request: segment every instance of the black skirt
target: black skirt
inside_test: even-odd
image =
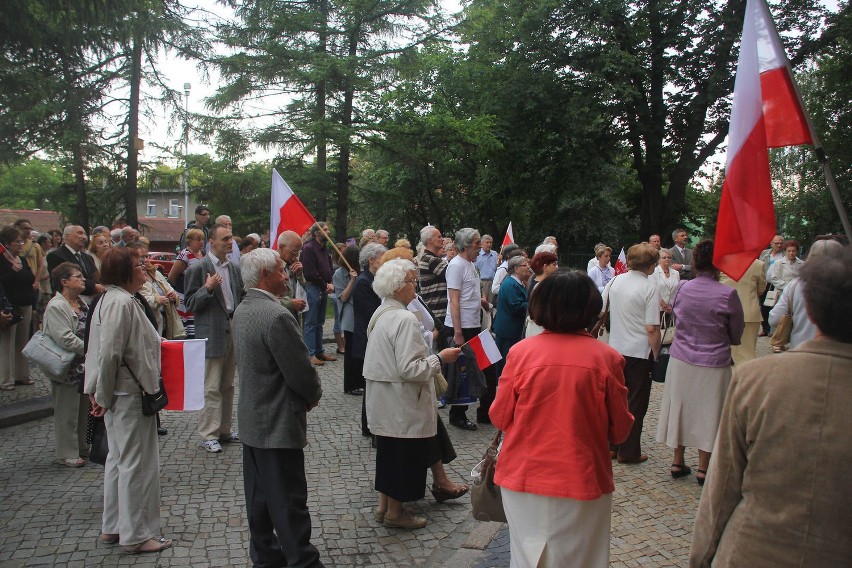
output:
[[[415,501],[424,498],[427,470],[430,466],[429,459],[429,445],[435,438],[392,438],[376,435],[375,439],[376,443],[376,476],[374,489],[399,502]]]
[[[352,355],[353,347],[353,332],[344,331],[345,345],[343,386],[345,392],[350,392],[358,388],[365,389],[365,380],[363,376],[363,359],[357,359]]]

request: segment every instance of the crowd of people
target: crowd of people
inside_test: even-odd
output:
[[[801,481],[813,467],[826,487],[838,486],[831,476],[849,451],[832,444],[830,463],[772,438],[788,394],[813,401],[790,438],[821,446],[816,425],[840,433],[847,418],[842,410],[851,390],[836,383],[852,359],[846,326],[835,324],[850,317],[850,250],[834,240],[816,241],[803,262],[798,242],[777,237],[738,281],[713,267],[714,241],[705,239],[690,247],[686,230],[675,229],[668,249],[658,234],[628,248],[624,273],[612,266],[612,247],[599,242],[584,272],[560,266],[557,239],[549,235],[530,253],[513,243],[494,251],[494,238],[465,227],[446,238],[436,226],[423,227],[413,245],[405,238],[391,244],[388,231],[367,229],[344,243],[332,243],[325,223],[316,223],[304,234],[284,230],[268,249],[257,234],[235,239],[230,218],[199,206],[169,273],[164,276],[149,259],[149,244],[130,226],[117,231],[68,225],[59,235],[32,236],[32,224],[24,218],[0,230],[0,308],[0,390],[33,383],[22,349],[36,329],[76,357],[67,376],[52,377],[57,462],[72,468],[85,465],[93,420],[103,418],[109,439],[100,543],[122,545],[127,553],[158,552],[173,544],[160,533],[158,434],[167,435],[158,415],[145,413],[139,394],[159,391],[161,339],[205,338],[204,408],[199,413],[197,431],[201,448],[215,456],[229,443],[241,442],[251,558],[256,565],[322,565],[311,538],[304,459],[308,413],[323,396],[317,368],[343,359],[343,393],[361,398],[360,429],[375,447],[375,522],[394,529],[418,529],[429,523],[403,506],[424,497],[430,470],[432,496],[439,502],[464,496],[470,487],[450,480],[444,467],[457,457],[439,409],[448,407],[448,424],[464,432],[492,425],[505,433],[495,475],[509,523],[513,565],[608,566],[614,462],[636,466],[650,460],[641,443],[654,374],[665,378],[655,438],[673,451],[669,475],[676,480],[693,475],[704,490],[695,529],[692,564],[709,565],[715,557],[734,563],[754,556],[724,526],[766,534],[750,517],[765,514],[776,534],[789,533],[779,544],[824,559],[849,558],[848,544],[814,547],[803,530],[785,525],[784,510],[826,539],[835,533],[821,518],[848,517],[849,490],[841,490],[830,504],[814,492],[801,491],[787,505],[771,495],[791,485],[766,469],[787,467],[781,450],[802,454],[795,467]],[[791,353],[755,362],[757,338],[778,328],[783,316],[792,317]],[[502,360],[481,368],[468,342],[485,330],[491,331]],[[819,397],[805,395],[793,369],[814,370]],[[334,305],[334,343],[322,341],[328,301]],[[698,464],[686,464],[686,447],[697,448]],[[242,394],[234,413],[235,376],[239,374]],[[765,494],[774,511],[747,498]],[[816,499],[819,516],[805,511]],[[770,385],[767,376],[786,377]]]

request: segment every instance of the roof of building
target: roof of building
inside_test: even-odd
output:
[[[30,221],[35,231],[43,233],[53,229],[62,229],[64,225],[62,217],[60,213],[55,211],[41,210],[32,210],[6,209],[0,209],[0,224],[13,224],[17,219],[24,218]]]
[[[147,237],[150,241],[169,242],[177,243],[186,225],[182,219],[139,218],[139,230],[142,235]]]

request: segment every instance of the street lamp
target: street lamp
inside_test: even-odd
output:
[[[185,105],[185,131],[184,138],[185,160],[185,170],[183,178],[184,185],[185,207],[184,205],[185,223],[188,227],[189,221],[189,172],[188,153],[189,131],[189,122],[188,107],[191,84],[187,82],[188,83],[184,83]]]

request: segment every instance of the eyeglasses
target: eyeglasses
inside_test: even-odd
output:
[[[784,243],[780,241],[778,242],[773,242],[770,244],[775,245],[779,245],[779,246],[783,244]]]
[[[84,278],[81,273],[77,273],[71,275],[67,278],[68,280],[76,278],[83,280]]]

